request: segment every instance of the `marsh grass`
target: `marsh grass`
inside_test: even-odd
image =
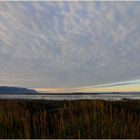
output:
[[[46,102],[38,101],[28,101],[0,100],[0,138],[134,138],[140,138],[140,101],[116,101],[116,102],[96,100],[89,100],[67,101],[50,101]]]

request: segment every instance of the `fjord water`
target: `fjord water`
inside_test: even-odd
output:
[[[0,94],[0,99],[19,99],[40,100],[72,100],[89,99],[93,99],[110,100],[114,100],[114,101],[125,99],[140,99],[140,93],[118,93],[120,94],[116,93],[103,93],[93,94],[95,93],[91,94],[92,93],[88,94],[84,93],[85,94],[79,93],[81,94],[39,94],[33,95],[35,94],[28,94],[30,95],[26,94]]]

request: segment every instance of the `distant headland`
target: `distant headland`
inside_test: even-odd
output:
[[[18,93],[22,94],[20,93],[36,93],[38,92],[32,89],[24,88],[20,87],[16,87],[4,86],[0,86],[0,94],[7,94]]]

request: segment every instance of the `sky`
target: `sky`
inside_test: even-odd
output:
[[[134,81],[140,79],[140,14],[140,2],[102,2],[95,1],[89,2],[74,2],[70,1],[60,2],[51,2],[47,1],[41,2],[26,1],[12,2],[0,2],[0,86],[6,85],[11,86],[17,86],[42,89],[47,88],[54,91],[62,90],[66,88],[71,88],[76,89],[80,87],[80,91],[87,91],[87,86],[89,91],[93,90],[92,86],[123,82],[124,81],[131,81],[132,84],[124,85],[120,85],[108,87],[100,87],[99,90],[109,88],[108,90],[120,90],[121,87],[128,89],[139,90],[140,84],[133,84]]]

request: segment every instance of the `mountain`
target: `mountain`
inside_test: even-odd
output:
[[[14,87],[4,86],[0,86],[0,94],[4,94],[9,93],[7,94],[12,93],[10,94],[15,93],[21,93],[19,94],[24,93],[37,93],[35,90],[31,89],[24,88],[18,87]]]

